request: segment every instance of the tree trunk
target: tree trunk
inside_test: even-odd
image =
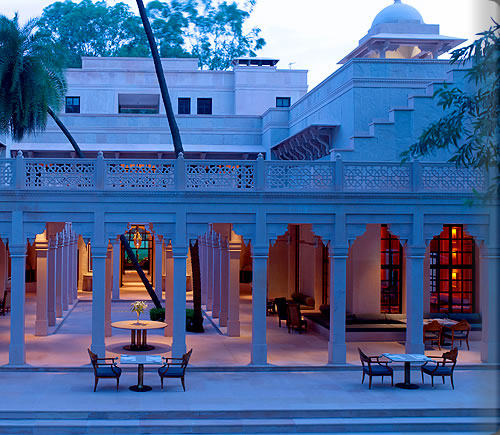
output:
[[[203,325],[203,318],[201,308],[201,277],[200,273],[199,250],[199,245],[197,240],[194,244],[190,244],[189,247],[191,256],[192,270],[193,298],[194,320],[194,327],[192,332],[204,332]]]
[[[52,110],[49,106],[47,109],[48,114],[53,118],[53,119],[66,137],[69,141],[73,147],[76,153],[79,158],[84,158],[84,156],[81,150],[75,140],[62,122]]]
[[[161,93],[172,137],[175,154],[178,158],[179,153],[183,152],[183,148],[181,138],[172,107],[161,62],[156,43],[145,9],[144,5],[142,0],[136,0],[143,25],[148,41],[150,48]]]
[[[134,266],[134,267],[142,281],[148,293],[156,308],[160,308],[162,307],[161,303],[147,278],[144,273],[138,262],[137,258],[130,246],[124,234],[120,235],[120,239],[126,251]]]
[[[176,157],[183,151],[182,141],[176,121],[168,91],[166,81],[156,43],[146,12],[144,5],[142,0],[136,0],[143,25],[148,41],[153,59],[158,82],[168,121]],[[193,296],[195,323],[195,328],[198,321],[199,323],[199,332],[203,332],[201,306],[201,287],[200,270],[198,246],[198,241],[193,249],[190,244],[192,269],[193,273]]]

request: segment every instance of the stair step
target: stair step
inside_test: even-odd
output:
[[[301,433],[335,432],[348,433],[358,432],[375,433],[385,432],[390,433],[425,431],[439,432],[444,431],[456,433],[495,431],[498,427],[498,420],[494,417],[384,417],[380,418],[294,418],[210,419],[154,419],[150,420],[136,419],[121,420],[93,419],[46,419],[42,420],[34,419],[13,419],[0,421],[0,433],[5,434],[12,433],[35,434],[52,433],[62,434],[67,433],[97,433],[102,434],[115,433],[126,434],[149,433]]]

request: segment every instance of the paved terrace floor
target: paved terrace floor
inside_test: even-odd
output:
[[[80,299],[65,317],[46,337],[34,337],[35,303],[33,298],[28,296],[26,307],[26,352],[28,365],[39,367],[80,367],[89,365],[87,350],[91,342],[91,312],[92,306],[88,293],[80,292]],[[240,304],[241,337],[227,337],[219,332],[224,332],[224,328],[217,329],[206,317],[204,323],[206,332],[202,334],[187,333],[187,346],[194,349],[191,362],[194,367],[226,367],[247,366],[250,361],[251,339],[251,296],[243,288]],[[270,365],[279,366],[324,366],[327,362],[327,338],[312,331],[302,334],[295,333],[289,334],[286,328],[278,328],[278,316],[268,316],[267,321],[268,359]],[[347,342],[347,365],[359,365],[358,346],[368,354],[378,355],[384,352],[404,353],[404,343],[396,342]],[[124,352],[121,347],[130,342],[130,332],[113,328],[111,337],[106,337],[106,345],[108,356],[114,356]],[[0,366],[8,364],[9,323],[10,316],[0,317]],[[161,331],[153,331],[148,334],[148,342],[158,347],[149,353],[169,354],[171,338],[163,336]],[[459,352],[459,364],[480,364],[479,342],[472,340],[470,352],[466,350],[465,342]],[[130,301],[117,301],[112,303],[112,321],[128,320],[135,318],[134,314],[130,312]],[[133,299],[147,299],[146,291],[130,292],[124,296]],[[442,351],[435,348],[425,352],[430,355],[440,355]],[[148,317],[145,312],[144,318]]]

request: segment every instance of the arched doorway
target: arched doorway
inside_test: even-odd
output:
[[[125,236],[137,259],[139,264],[143,271],[147,279],[151,282],[151,278],[153,270],[153,249],[154,237],[152,233],[146,229],[145,225],[139,224],[133,224],[125,234]],[[121,243],[121,266],[120,283],[121,291],[126,293],[129,291],[146,290],[140,278],[135,269],[131,259]]]

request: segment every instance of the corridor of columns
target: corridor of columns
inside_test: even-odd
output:
[[[205,334],[186,333],[186,348],[194,347],[193,363],[199,365],[239,365],[268,363],[278,365],[323,365],[329,362],[329,345],[342,346],[342,337],[336,342],[329,330],[329,307],[333,273],[337,278],[339,266],[345,269],[344,317],[338,316],[334,321],[342,324],[347,363],[357,362],[356,348],[360,345],[371,353],[404,351],[405,342],[408,276],[404,266],[405,249],[387,226],[372,224],[350,244],[348,251],[332,265],[332,251],[313,231],[311,225],[289,225],[285,234],[278,236],[268,250],[257,252],[226,224],[213,224],[199,238],[202,303],[205,314]],[[86,354],[96,322],[92,320],[93,253],[91,245],[72,231],[70,223],[49,223],[43,232],[25,246],[25,298],[26,363],[36,365],[83,365],[88,363]],[[422,258],[424,280],[421,310],[425,313],[443,313],[450,308],[466,314],[479,313],[479,274],[477,270],[464,268],[463,260],[455,267],[437,267],[436,262],[446,245],[453,258],[468,256],[467,265],[479,264],[479,249],[458,226],[448,226],[429,244]],[[147,300],[148,294],[138,286],[133,290],[124,285],[123,255],[117,237],[100,256],[104,261],[104,320],[105,350],[111,354],[119,354],[129,338],[127,333],[111,328],[111,321],[131,319],[130,300]],[[166,306],[166,322],[173,325],[173,302],[174,261],[170,244],[144,226],[151,264],[145,264],[153,281],[155,291]],[[306,333],[289,333],[285,327],[280,328],[277,315],[265,310],[268,301],[280,297],[288,299],[302,298],[303,314],[308,325]],[[18,358],[17,340],[10,340],[9,321],[14,312],[0,318],[0,364],[7,364],[11,358]],[[172,345],[172,327],[167,327],[164,332],[153,333],[150,340],[160,353],[169,353]],[[12,272],[7,247],[2,241],[0,266],[2,293],[11,286],[8,277]],[[461,350],[463,362],[479,362],[480,331],[475,331],[470,351]],[[190,308],[192,301],[192,282],[189,256],[186,252],[184,259],[186,290],[185,304]],[[399,328],[382,328],[383,320],[400,322]],[[460,248],[446,244],[446,238],[460,240]],[[447,271],[448,279],[437,279],[435,273],[443,273]],[[265,293],[254,296],[256,287],[266,289]],[[139,228],[132,226],[128,229],[135,235]],[[447,296],[453,306],[449,307],[443,302]]]

